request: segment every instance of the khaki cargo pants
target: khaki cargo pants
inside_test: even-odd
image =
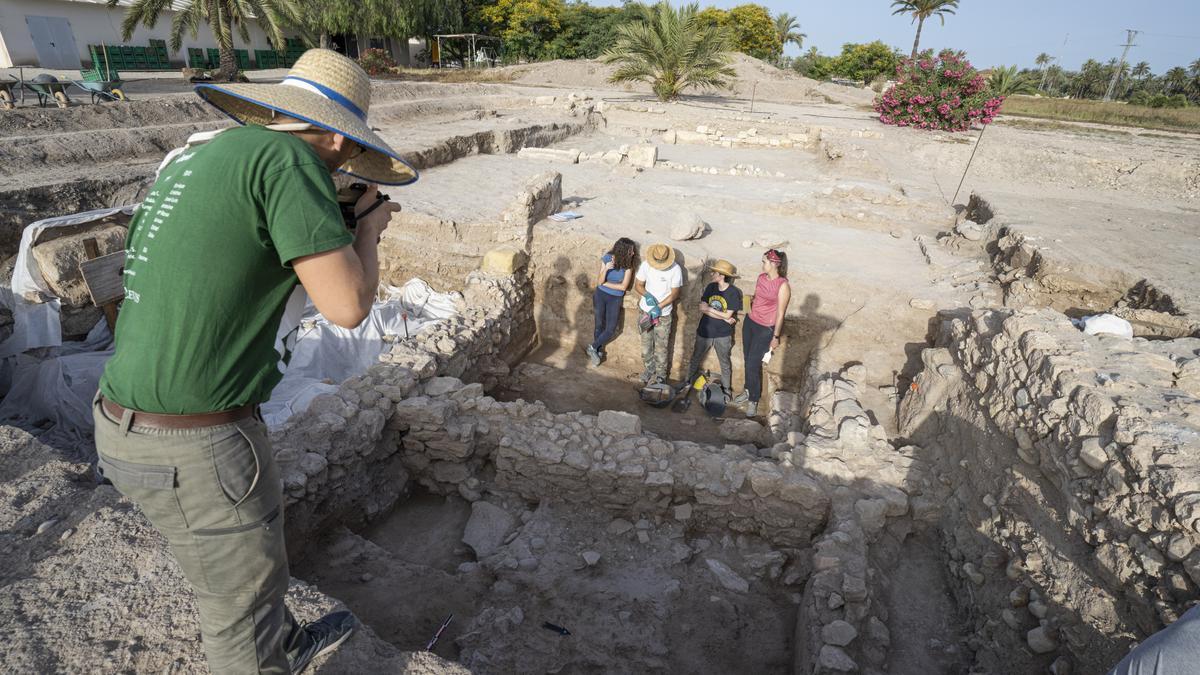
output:
[[[644,366],[644,375],[665,381],[667,377],[670,364],[669,344],[670,334],[674,316],[673,312],[659,317],[657,325],[650,330],[641,332],[641,353]],[[639,309],[640,316],[647,313]]]
[[[171,430],[130,426],[129,412],[124,419],[112,419],[96,399],[93,403],[98,469],[124,495],[136,502],[149,521],[165,536],[184,574],[194,589],[200,613],[200,627],[209,667],[214,674],[290,674],[289,657],[307,646],[308,637],[283,604],[289,577],[283,530],[282,493],[279,473],[263,422],[253,418],[211,427]]]

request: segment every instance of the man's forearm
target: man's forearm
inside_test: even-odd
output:
[[[358,232],[356,235],[353,247],[362,267],[362,286],[359,292],[360,306],[368,309],[373,305],[377,295],[379,282],[378,245],[378,238],[367,233]]]

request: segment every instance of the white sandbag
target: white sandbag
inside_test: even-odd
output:
[[[1082,317],[1077,323],[1085,334],[1093,335],[1106,334],[1129,338],[1134,338],[1132,324],[1126,320],[1108,313]]]
[[[93,427],[91,403],[107,360],[112,356],[112,336],[105,323],[100,321],[82,342],[69,342],[52,350],[44,358],[22,353],[12,358],[13,368],[11,387],[0,408],[0,420],[21,419],[30,423],[53,422],[59,432],[79,437],[91,433]]]

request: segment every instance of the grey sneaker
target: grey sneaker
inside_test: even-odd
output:
[[[328,614],[317,621],[307,624],[303,628],[309,635],[310,645],[295,656],[291,666],[291,674],[296,675],[304,671],[313,659],[329,653],[349,638],[357,624],[357,620],[350,611],[340,611]]]
[[[588,345],[586,351],[589,358],[590,367],[598,367],[601,363],[602,359],[600,354],[594,347],[593,345]]]
[[[758,402],[754,401],[747,401],[745,410],[747,418],[752,418],[757,416]]]
[[[748,402],[749,398],[748,391],[744,390],[731,401],[735,405],[742,405]]]

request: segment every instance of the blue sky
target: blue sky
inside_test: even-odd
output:
[[[1034,60],[1041,51],[1059,57],[1061,66],[1074,70],[1089,57],[1102,62],[1120,56],[1126,27],[1146,31],[1138,36],[1128,58],[1130,62],[1148,61],[1156,75],[1175,65],[1186,66],[1200,57],[1200,0],[1143,0],[1139,2],[1104,0],[962,0],[956,15],[948,16],[944,27],[935,19],[924,24],[921,46],[933,48],[951,47],[966,50],[971,61],[978,67],[1015,63],[1023,67],[1034,67]],[[891,0],[852,0],[813,2],[794,0],[758,0],[775,14],[783,11],[797,16],[806,37],[804,48],[815,46],[824,54],[838,54],[843,43],[880,39],[909,53],[916,30],[909,17],[891,15]],[[726,8],[742,4],[747,0],[701,0],[700,4]],[[595,5],[619,5],[621,0],[592,0]],[[798,54],[795,46],[788,46],[787,54]]]

